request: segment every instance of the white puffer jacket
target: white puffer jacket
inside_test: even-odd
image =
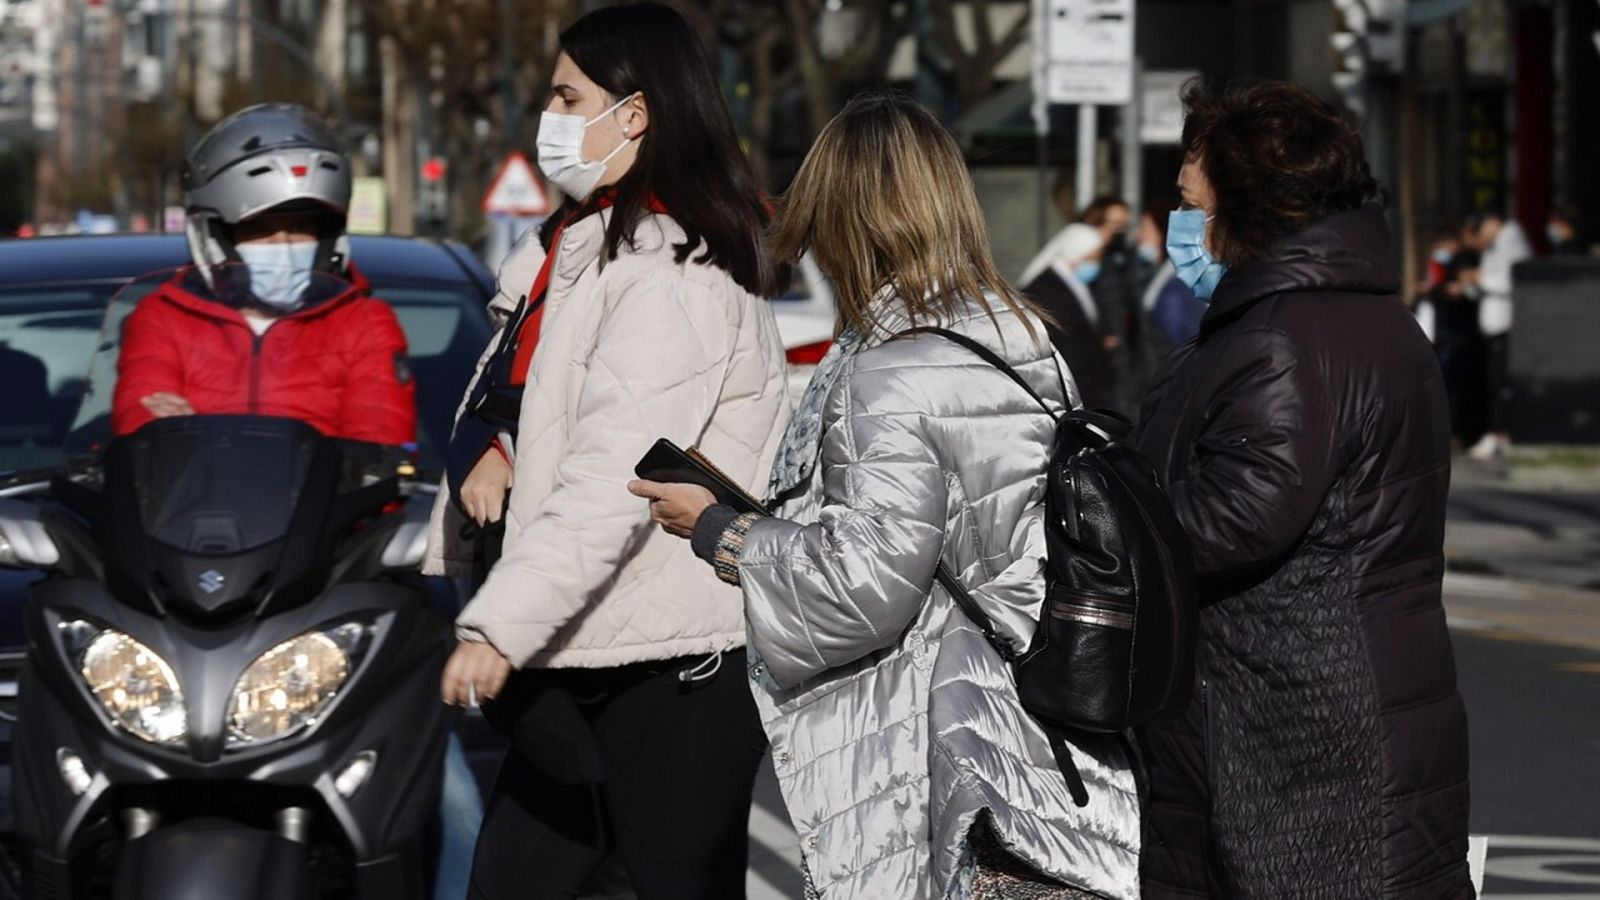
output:
[[[716,652],[744,645],[740,592],[721,583],[684,542],[652,526],[647,505],[626,491],[635,464],[659,437],[699,448],[731,477],[760,492],[788,415],[783,347],[767,302],[745,291],[721,268],[676,258],[674,246],[686,240],[682,227],[665,215],[646,216],[616,259],[600,265],[609,210],[572,224],[562,235],[547,291],[540,332],[522,401],[503,555],[456,623],[461,640],[490,642],[517,667],[603,667]],[[443,489],[434,511],[425,573],[462,574],[471,550],[457,535],[461,517]],[[530,254],[516,253],[507,263],[525,275]]]

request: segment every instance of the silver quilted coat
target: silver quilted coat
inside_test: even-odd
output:
[[[1042,490],[1053,423],[1015,383],[964,348],[935,336],[884,338],[911,326],[898,303],[884,298],[883,332],[864,338],[848,330],[821,365],[774,465],[773,496],[782,501],[777,516],[755,523],[739,558],[750,640],[750,670],[786,803],[800,837],[811,896],[897,900],[970,896],[973,861],[967,838],[974,824],[985,819],[1003,848],[1054,879],[1117,899],[1138,895],[1139,809],[1129,762],[1115,739],[1085,738],[1073,750],[1091,799],[1084,809],[1073,805],[1043,733],[1019,706],[1010,670],[934,580],[942,557],[1019,649],[1029,642],[1043,597]],[[1076,391],[1037,323],[1032,337],[1020,317],[998,305],[993,319],[974,303],[945,327],[971,336],[1006,358],[1051,403],[1076,403]]]

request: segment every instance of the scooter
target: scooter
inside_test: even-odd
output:
[[[46,494],[0,499],[0,566],[45,569],[50,575],[33,585],[26,617],[27,657],[20,684],[13,748],[14,809],[26,896],[51,900],[284,900],[315,897],[420,898],[427,894],[418,844],[436,805],[448,722],[437,685],[451,642],[448,624],[431,606],[416,570],[426,538],[426,502],[404,503],[406,461],[401,449],[334,440],[295,420],[248,415],[162,418],[108,444],[92,464],[55,475]]]

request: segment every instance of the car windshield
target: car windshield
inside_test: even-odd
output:
[[[0,473],[52,469],[73,455],[92,450],[111,436],[109,416],[123,321],[142,298],[174,274],[171,270],[121,282],[0,287],[0,383],[8,385],[8,401],[0,406]],[[419,464],[426,473],[440,471],[455,412],[478,355],[490,338],[482,297],[467,283],[409,281],[375,282],[374,294],[392,305],[407,336],[410,370],[417,384]]]

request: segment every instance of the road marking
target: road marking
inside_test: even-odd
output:
[[[801,860],[798,837],[786,818],[768,809],[758,802],[752,804],[749,823],[749,832],[752,843],[759,845],[781,861],[781,874],[793,876],[783,880],[794,882],[800,880]],[[753,864],[747,874],[747,886],[748,900],[793,900],[791,894],[768,877],[769,873]]]
[[[1585,838],[1513,835],[1489,835],[1490,851],[1485,873],[1492,878],[1528,884],[1583,886],[1600,889],[1600,840]],[[1600,890],[1582,893],[1509,894],[1491,891],[1485,894],[1485,900],[1600,900]],[[1588,872],[1570,871],[1574,867],[1586,868]]]

